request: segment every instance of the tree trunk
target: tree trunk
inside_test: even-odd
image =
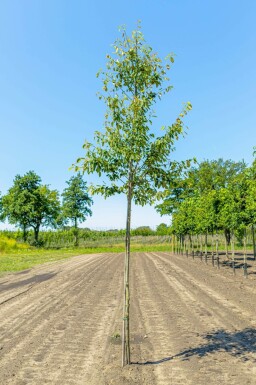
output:
[[[40,227],[39,226],[35,226],[34,229],[34,235],[36,246],[38,244],[39,238],[39,229]]]
[[[236,271],[235,270],[235,237],[233,232],[232,234],[231,240],[232,252],[232,265],[233,273],[235,276]]]
[[[208,244],[207,243],[208,233],[206,230],[205,237],[205,262],[207,263],[208,250],[207,249]]]
[[[78,239],[78,231],[77,222],[77,218],[75,218],[74,229],[75,242],[74,245],[76,247],[78,247],[79,244]]]
[[[27,240],[27,236],[26,225],[23,225],[22,228],[23,232],[23,236],[21,237],[23,237],[23,241],[26,242]]]
[[[226,256],[227,260],[229,255],[228,250],[228,243],[226,235],[225,236],[225,244]]]
[[[130,363],[130,339],[129,316],[130,304],[129,281],[130,256],[130,237],[131,215],[132,189],[131,178],[130,178],[127,199],[127,209],[126,232],[126,245],[124,267],[124,298],[123,321],[123,325],[122,348],[122,366],[129,365]]]
[[[190,245],[190,249],[192,249],[192,238],[190,232],[189,235],[189,239]]]
[[[205,236],[205,244],[207,248],[208,240],[208,231],[206,231]]]
[[[220,268],[219,259],[219,243],[218,236],[217,234],[216,241],[216,253],[217,265],[218,269]]]
[[[253,250],[253,259],[256,260],[256,251],[255,236],[255,231],[254,226],[253,224],[251,228],[252,232],[252,236]]]
[[[245,228],[244,235],[244,275],[247,279],[248,278],[247,265],[247,233]]]
[[[229,247],[231,240],[231,231],[229,229],[225,229],[224,231],[227,244]]]
[[[211,238],[211,242],[212,254],[211,252],[212,256],[212,264],[214,267],[214,234],[212,231]]]

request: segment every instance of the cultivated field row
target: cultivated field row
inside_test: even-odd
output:
[[[123,254],[103,254],[78,256],[66,261],[48,264],[24,272],[3,276],[0,281],[0,383],[7,385],[43,384],[60,385],[127,385],[131,384],[160,385],[178,385],[255,384],[256,366],[256,319],[255,315],[256,291],[255,274],[250,274],[246,280],[242,274],[233,275],[232,269],[224,267],[220,269],[201,262],[199,257],[194,258],[163,252],[149,253],[133,253],[131,260],[131,329],[132,365],[121,368],[121,343],[123,284]]]

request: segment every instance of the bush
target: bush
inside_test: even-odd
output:
[[[155,232],[148,226],[141,226],[135,229],[131,230],[131,235],[134,236],[146,236],[155,235]]]
[[[12,238],[0,234],[0,252],[5,252],[21,250],[27,249],[30,247],[26,244],[19,243],[14,239],[10,239]]]

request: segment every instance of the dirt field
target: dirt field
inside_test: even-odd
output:
[[[13,275],[8,275],[0,279],[0,385],[46,384],[59,385],[126,385],[130,384],[163,385],[234,385],[256,385],[256,274],[250,274],[247,280],[239,270],[234,278],[231,269],[207,266],[198,259],[193,260],[184,256],[173,256],[167,253],[144,253],[132,255],[131,272],[131,296],[132,366],[121,368],[121,342],[118,336],[121,332],[122,316],[123,256],[119,254],[89,255],[76,257],[64,262],[49,264]]]

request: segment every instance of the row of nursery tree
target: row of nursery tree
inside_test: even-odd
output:
[[[256,158],[253,162],[251,166],[247,166],[244,161],[238,162],[220,159],[211,161],[204,161],[188,170],[186,174],[175,180],[171,189],[167,192],[167,196],[163,203],[157,206],[157,210],[162,214],[172,214],[172,232],[182,238],[187,235],[205,234],[207,240],[207,234],[224,233],[228,245],[233,234],[239,239],[242,239],[248,229],[253,229],[256,224]]]
[[[21,229],[23,241],[26,241],[30,230],[32,229],[34,233],[34,244],[39,245],[39,232],[41,228],[54,227],[52,228],[62,227],[68,224],[72,225],[74,230],[73,233],[75,237],[75,245],[78,241],[78,223],[85,221],[86,217],[92,215],[91,207],[93,203],[92,199],[89,195],[87,185],[80,173],[72,177],[66,182],[67,186],[61,195],[57,190],[51,190],[48,185],[43,184],[41,178],[33,171],[29,171],[24,176],[16,175],[12,186],[4,196],[0,196],[0,221],[8,220],[9,224],[13,224]]]

